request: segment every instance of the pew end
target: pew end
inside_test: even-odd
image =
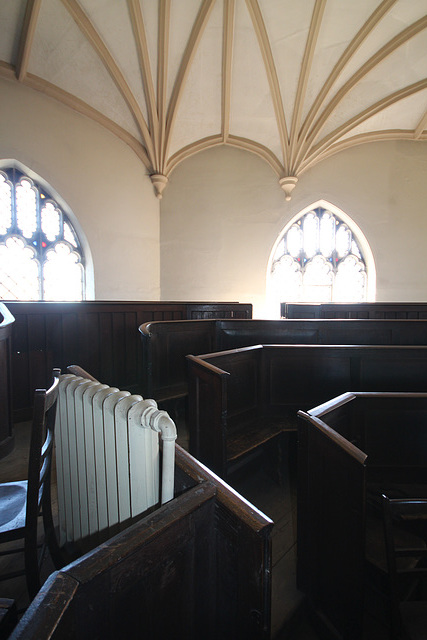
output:
[[[209,640],[270,639],[271,611],[271,539],[272,521],[265,516],[176,444],[175,498],[132,526],[50,577],[12,634],[11,640],[32,640],[53,637],[58,640],[92,640],[95,636],[113,640],[120,637],[162,640],[167,637],[180,638],[205,638]]]
[[[297,585],[306,594],[310,607],[320,622],[335,630],[337,637],[348,638],[362,637],[370,625],[379,625],[387,634],[388,612],[390,606],[381,495],[398,496],[427,496],[427,393],[395,392],[347,392],[310,410],[299,412],[298,437],[298,466]],[[413,537],[404,535],[408,548],[413,542]]]

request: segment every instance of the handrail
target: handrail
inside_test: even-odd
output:
[[[365,465],[368,455],[324,422],[310,413],[300,410],[297,413],[298,417],[308,422],[329,439],[333,443],[352,457],[359,463]]]

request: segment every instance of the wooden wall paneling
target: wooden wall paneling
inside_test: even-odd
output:
[[[137,328],[146,321],[169,318],[184,320],[187,316],[187,307],[194,303],[178,302],[116,302],[88,301],[76,303],[38,302],[15,302],[8,303],[8,307],[15,319],[12,335],[12,363],[14,414],[15,420],[24,420],[30,418],[33,394],[36,387],[45,388],[50,381],[52,367],[57,366],[64,370],[69,364],[78,364],[95,376],[121,388],[127,388],[132,392],[142,392],[141,383],[143,365],[141,342]],[[203,303],[206,308],[220,309],[225,314],[230,303]],[[211,351],[210,343],[201,351]],[[241,305],[245,308],[252,305]]]
[[[46,357],[46,325],[45,316],[41,314],[33,314],[27,328],[28,333],[29,351],[29,380],[30,388],[34,389],[39,388],[48,388],[47,379],[48,375]],[[50,371],[49,378],[52,373]]]
[[[45,318],[46,336],[45,345],[46,371],[48,378],[46,385],[50,385],[50,378],[53,368],[61,368],[61,370],[65,370],[62,352],[63,346],[62,333],[62,316],[58,313],[52,313],[50,314],[46,314]]]
[[[126,379],[127,358],[126,343],[126,319],[127,311],[116,311],[111,315],[112,325],[112,331],[111,338],[113,361],[113,370],[112,374],[117,381],[117,386],[122,389],[124,389],[123,383]]]
[[[77,364],[81,366],[98,379],[102,379],[101,354],[102,356],[102,343],[100,340],[100,316],[96,309],[87,313],[81,313],[79,319],[79,330],[81,333],[76,345],[78,352],[73,355],[75,362],[65,362],[64,365]]]
[[[286,318],[301,318],[350,319],[427,319],[427,304],[422,302],[418,303],[413,303],[397,302],[393,303],[373,302],[367,302],[365,303],[320,303],[316,304],[302,303],[281,303],[280,308],[281,317]]]
[[[71,307],[65,307],[61,315],[60,325],[58,327],[58,341],[57,348],[60,354],[61,363],[61,367],[64,371],[69,364],[80,364],[84,369],[86,364],[90,364],[90,351],[85,351],[85,363],[80,363],[76,361],[80,354],[78,346],[80,343],[80,325],[78,315],[78,311]],[[93,344],[92,349],[97,348]]]
[[[27,315],[16,315],[12,335],[12,393],[14,412],[15,418],[24,419],[25,411],[21,412],[23,408],[31,407],[34,390],[31,390],[30,383],[28,335],[27,327],[28,319]]]
[[[98,348],[100,353],[100,368],[103,373],[103,382],[112,386],[116,386],[113,384],[114,368],[113,345],[113,340],[112,313],[102,311],[99,315],[99,323],[100,327]]]

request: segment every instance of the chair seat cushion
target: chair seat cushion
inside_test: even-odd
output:
[[[20,481],[0,484],[0,537],[8,532],[18,530],[25,527],[26,511],[27,481]]]

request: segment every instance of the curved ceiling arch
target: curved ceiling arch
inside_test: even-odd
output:
[[[160,198],[173,169],[189,155],[224,143],[256,153],[272,166],[288,199],[300,176],[316,163],[348,147],[372,141],[396,139],[427,140],[427,0],[365,0],[362,4],[347,0],[239,0],[131,0],[18,0],[0,3],[0,74],[44,93],[102,124],[131,147],[143,163]]]

